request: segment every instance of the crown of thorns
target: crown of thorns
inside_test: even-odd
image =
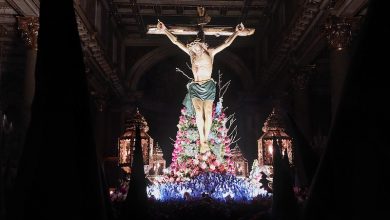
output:
[[[190,48],[196,45],[201,45],[207,47],[208,47],[208,44],[204,42],[201,42],[203,41],[199,38],[196,38],[195,40],[188,44],[187,45],[188,48]]]

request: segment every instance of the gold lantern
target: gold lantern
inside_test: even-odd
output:
[[[133,159],[135,143],[135,133],[136,125],[139,124],[141,131],[141,141],[143,158],[145,167],[143,168],[148,171],[148,166],[150,162],[150,158],[152,154],[153,148],[153,140],[147,133],[149,129],[148,125],[144,117],[140,113],[138,109],[137,109],[135,114],[128,120],[126,120],[124,133],[119,137],[118,142],[118,163],[121,168],[127,173],[131,173],[131,167]]]
[[[232,154],[231,160],[233,161],[235,169],[236,176],[241,177],[246,177],[249,175],[248,170],[248,162],[246,158],[243,155],[238,145],[236,145],[231,151],[231,156]]]
[[[259,166],[272,166],[273,162],[273,142],[274,136],[278,140],[281,147],[282,153],[283,155],[287,152],[290,164],[293,164],[292,138],[285,132],[284,124],[283,124],[279,113],[274,107],[271,113],[266,120],[262,129],[264,133],[258,140],[258,158]]]

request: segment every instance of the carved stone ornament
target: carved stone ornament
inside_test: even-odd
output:
[[[346,18],[342,18],[334,16],[330,16],[326,22],[325,27],[325,31],[329,46],[334,49],[338,50],[342,50],[348,47],[351,41],[352,37],[352,27],[351,22],[349,22]]]
[[[18,22],[18,28],[21,32],[22,37],[25,42],[26,46],[32,49],[37,49],[37,44],[39,25],[39,19],[40,18],[31,16],[29,17],[21,17],[17,16]]]

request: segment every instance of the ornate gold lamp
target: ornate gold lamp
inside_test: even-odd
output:
[[[239,148],[237,144],[231,151],[232,158],[231,160],[233,161],[235,169],[236,176],[241,177],[246,177],[249,175],[248,168],[248,162],[246,158],[243,155],[240,148]]]
[[[135,129],[137,124],[139,124],[141,131],[141,141],[142,149],[144,164],[145,165],[144,169],[147,170],[153,153],[153,139],[146,133],[149,129],[148,125],[144,117],[140,114],[138,108],[135,114],[128,120],[126,120],[125,128],[125,132],[119,137],[118,142],[118,165],[127,173],[131,173],[131,167],[133,159],[134,150],[135,144]]]
[[[271,113],[266,120],[262,129],[264,133],[258,140],[258,160],[260,166],[272,166],[273,162],[273,138],[275,137],[281,141],[282,153],[284,153],[286,149],[288,154],[290,164],[294,164],[293,163],[292,138],[286,133],[285,134],[285,129],[279,114],[277,110],[274,108]]]

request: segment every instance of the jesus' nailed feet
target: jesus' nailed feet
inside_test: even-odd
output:
[[[201,142],[200,145],[200,153],[203,153],[201,154],[205,153],[210,150],[210,147],[209,147],[207,142]]]

